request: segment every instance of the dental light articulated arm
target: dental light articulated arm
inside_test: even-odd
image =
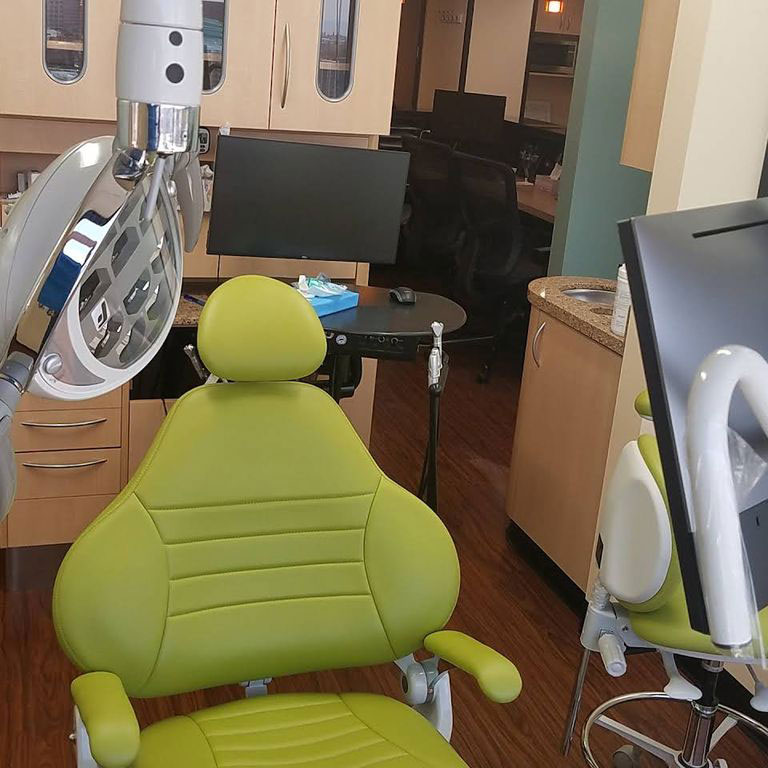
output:
[[[139,373],[155,356],[170,330],[181,291],[182,245],[190,251],[197,242],[203,216],[203,194],[198,157],[203,64],[202,0],[122,0],[117,56],[117,135],[86,141],[58,157],[14,207],[0,240],[0,283],[6,286],[0,312],[0,518],[4,518],[15,490],[13,455],[7,430],[24,391],[51,399],[84,400],[115,390]],[[9,351],[25,357],[8,358]],[[181,208],[183,231],[177,214]]]
[[[708,356],[700,368],[690,391],[687,418],[687,446],[693,508],[693,532],[712,642],[734,653],[750,652],[753,640],[752,622],[753,606],[751,584],[743,549],[739,510],[733,478],[728,441],[728,417],[733,394],[738,386],[764,431],[768,435],[768,363],[759,354],[743,346],[728,346],[717,350]]]

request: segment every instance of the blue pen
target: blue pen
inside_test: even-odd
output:
[[[204,308],[206,301],[199,298],[188,294],[184,294],[183,297],[185,300],[198,305]]]

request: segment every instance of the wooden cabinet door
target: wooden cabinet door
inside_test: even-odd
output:
[[[77,81],[67,84],[57,83],[47,73],[44,65],[45,55],[44,46],[64,46],[73,44],[59,39],[46,42],[45,0],[24,0],[20,2],[3,2],[3,15],[0,21],[0,114],[91,120],[116,120],[115,70],[117,39],[119,24],[120,0],[100,0],[86,3],[85,67],[82,77]]]
[[[584,9],[584,0],[567,0],[563,15],[562,33],[573,35],[579,35],[581,31],[582,20]]]
[[[564,17],[566,10],[565,8],[562,13],[551,13],[546,10],[546,0],[537,0],[537,10],[535,26],[535,31],[560,34],[564,33]],[[565,0],[566,8],[570,0]]]
[[[277,130],[379,135],[388,133],[390,128],[400,20],[401,0],[355,0],[357,8],[352,37],[351,85],[346,93],[335,101],[323,96],[320,91],[319,80],[321,49],[321,20],[325,3],[336,3],[336,0],[278,0],[276,17],[270,128]],[[322,67],[326,74],[333,65],[326,63]]]
[[[592,556],[606,459],[621,365],[620,356],[540,311],[533,310],[531,320],[513,450],[507,510],[513,521],[580,587],[586,591]]]
[[[225,23],[225,32],[223,78],[213,92],[204,94],[202,100],[202,125],[220,127],[227,124],[237,128],[267,129],[269,125],[270,97],[272,78],[272,61],[276,0],[227,0]]]

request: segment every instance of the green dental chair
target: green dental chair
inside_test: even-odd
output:
[[[761,663],[758,659],[732,657],[724,650],[713,645],[711,637],[692,630],[668,510],[668,500],[656,437],[647,433],[624,447],[607,489],[601,522],[602,555],[599,577],[591,596],[581,637],[584,650],[575,688],[563,746],[565,755],[570,751],[591,652],[599,653],[608,674],[618,678],[626,672],[629,653],[658,651],[669,681],[663,691],[621,695],[602,704],[586,718],[580,745],[588,768],[601,768],[592,747],[591,733],[596,726],[617,735],[627,743],[613,754],[613,768],[640,768],[648,755],[669,768],[729,768],[723,759],[714,760],[710,753],[737,724],[768,740],[768,728],[750,716],[721,704],[717,697],[717,683],[726,663],[747,665],[757,688],[750,705],[758,712],[768,712],[768,689],[759,681],[752,667]],[[612,710],[637,701],[681,701],[690,703],[689,720],[681,748],[665,745],[606,714]],[[701,680],[695,685],[680,675],[675,657],[683,656],[701,662]],[[635,409],[644,420],[653,420],[647,391],[635,400]],[[768,608],[759,613],[763,634],[768,638]],[[671,714],[662,707],[658,709],[659,718]]]
[[[293,289],[277,281],[253,276],[228,281],[211,296],[199,321],[199,352],[209,371],[229,383],[207,384],[186,394],[174,406],[138,471],[123,492],[76,541],[60,568],[54,592],[54,619],[61,647],[83,674],[72,683],[78,765],[108,768],[254,768],[289,765],[295,768],[459,768],[466,765],[449,744],[451,725],[449,673],[438,669],[438,658],[470,673],[491,700],[502,703],[514,700],[522,689],[517,669],[501,655],[461,633],[441,630],[453,613],[459,590],[459,569],[453,542],[438,518],[423,503],[383,475],[337,404],[317,387],[294,381],[315,371],[327,353],[324,332],[310,305]],[[379,664],[396,661],[402,673],[407,704],[372,694],[256,695],[192,714],[155,723],[141,733],[128,698],[158,697],[251,680],[250,693],[264,692],[269,678],[321,670]],[[412,653],[424,647],[433,657],[418,663]]]

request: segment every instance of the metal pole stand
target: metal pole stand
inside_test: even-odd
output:
[[[429,434],[425,458],[422,471],[418,496],[436,513],[438,509],[438,457],[440,426],[440,405],[441,397],[446,385],[449,369],[449,356],[443,352],[442,359],[442,365],[438,381],[433,384],[428,385],[429,401]]]

